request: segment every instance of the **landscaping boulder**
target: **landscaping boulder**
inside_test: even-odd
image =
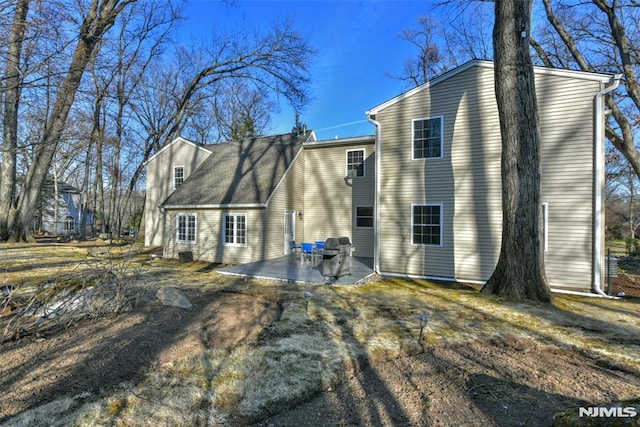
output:
[[[174,288],[168,287],[160,288],[156,293],[156,297],[163,305],[168,306],[172,306],[190,309],[192,305],[189,300],[180,290]]]

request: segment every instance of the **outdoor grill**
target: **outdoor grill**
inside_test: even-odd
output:
[[[351,274],[351,243],[348,237],[331,237],[326,239],[323,251],[323,266],[322,271],[324,276],[337,278],[342,276]]]

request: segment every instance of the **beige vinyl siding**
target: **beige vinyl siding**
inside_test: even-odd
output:
[[[559,77],[538,75],[536,82],[542,137],[542,201],[548,203],[548,250],[545,254],[545,266],[548,279],[552,286],[585,290],[590,288],[592,272],[593,230],[593,153],[594,127],[593,116],[594,96],[601,88],[599,83]]]
[[[304,209],[303,216],[304,230],[303,241],[310,242],[319,240],[323,241],[330,237],[348,236],[355,248],[354,256],[365,257],[374,257],[374,228],[355,228],[355,206],[374,206],[375,194],[375,144],[332,145],[329,141],[326,146],[319,145],[305,148],[305,166]],[[365,152],[365,176],[346,179],[346,152],[363,148]]]
[[[180,251],[192,251],[194,260],[222,263],[235,264],[250,262],[263,259],[265,251],[262,237],[264,209],[209,209],[171,210],[167,209],[165,238],[164,256],[168,258],[177,258]],[[224,245],[223,227],[225,214],[246,214],[247,234],[247,242],[245,246],[232,246]],[[196,243],[191,243],[176,242],[176,216],[181,213],[196,214]]]
[[[381,175],[381,268],[382,272],[484,281],[492,274],[499,254],[501,235],[501,189],[500,162],[501,144],[492,68],[473,67],[426,90],[420,91],[389,106],[378,113],[376,120],[381,123],[382,133],[381,159],[383,167]],[[553,286],[580,289],[589,289],[591,279],[593,156],[593,99],[601,83],[558,76],[536,75],[542,142],[542,201],[549,204],[549,249],[545,256],[547,276]],[[443,203],[443,247],[417,246],[411,244],[411,204]],[[444,159],[411,160],[411,123],[413,119],[443,116]]]
[[[161,246],[165,223],[164,216],[159,207],[174,190],[174,166],[184,166],[184,180],[209,156],[209,152],[179,138],[163,151],[149,161],[147,165],[147,175],[145,209],[145,246]]]
[[[499,255],[501,238],[501,145],[499,121],[493,86],[493,71],[489,69],[476,69],[466,75],[465,88],[455,119],[454,142],[451,159],[453,166],[456,192],[454,229],[455,233],[455,277],[461,280],[486,280],[492,273]]]
[[[181,251],[192,251],[195,260],[233,264],[251,262],[263,259],[268,259],[284,255],[284,210],[301,210],[303,205],[302,190],[297,188],[297,184],[302,185],[303,170],[304,164],[303,156],[299,155],[274,193],[268,204],[267,208],[208,209],[186,210],[175,209],[167,210],[167,230],[165,252],[165,257],[176,258]],[[247,222],[247,243],[243,246],[224,245],[224,214],[246,214]],[[180,213],[197,213],[196,243],[188,243],[176,242],[176,216]]]
[[[448,91],[438,87],[431,91],[422,91],[387,108],[376,116],[382,127],[382,144],[377,155],[381,156],[380,233],[380,267],[383,272],[392,273],[446,277],[454,277],[453,216],[455,212],[453,176],[451,161],[451,144],[458,99],[465,92],[453,83]],[[443,127],[444,149],[442,158],[412,160],[412,120],[420,118],[433,118],[443,116]],[[412,204],[442,204],[442,246],[412,245],[411,209]]]
[[[265,212],[265,235],[264,242],[266,259],[283,256],[285,254],[284,249],[284,223],[285,211],[302,211],[304,202],[303,198],[304,186],[304,152],[300,152],[295,162],[291,165],[284,178],[269,201],[268,206]],[[296,238],[302,237],[301,221],[296,220]]]

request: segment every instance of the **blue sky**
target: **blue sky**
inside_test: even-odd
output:
[[[374,134],[374,127],[366,121],[365,111],[407,90],[404,82],[390,78],[387,74],[401,75],[404,61],[417,53],[413,46],[397,37],[402,30],[416,27],[418,16],[433,13],[434,2],[426,1],[355,0],[313,1],[282,1],[272,0],[252,1],[238,0],[230,5],[218,0],[189,0],[185,13],[187,21],[183,28],[183,37],[201,37],[213,29],[223,32],[226,25],[233,27],[247,22],[259,29],[285,18],[293,18],[295,26],[308,40],[317,53],[311,67],[312,87],[312,101],[302,113],[301,120],[314,130],[319,139],[325,139]],[[273,133],[289,133],[294,123],[295,113],[282,101],[281,112],[273,115],[271,124]]]

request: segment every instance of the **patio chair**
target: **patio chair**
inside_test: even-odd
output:
[[[296,254],[301,247],[301,245],[296,243],[294,239],[293,241],[290,242],[290,252],[294,254]]]
[[[322,257],[325,245],[325,242],[323,241],[317,241],[313,244],[315,244],[316,251],[319,258],[321,258]]]
[[[305,260],[309,261],[310,264],[315,265],[315,256],[316,254],[313,243],[302,243],[301,246],[301,265],[304,264]]]

